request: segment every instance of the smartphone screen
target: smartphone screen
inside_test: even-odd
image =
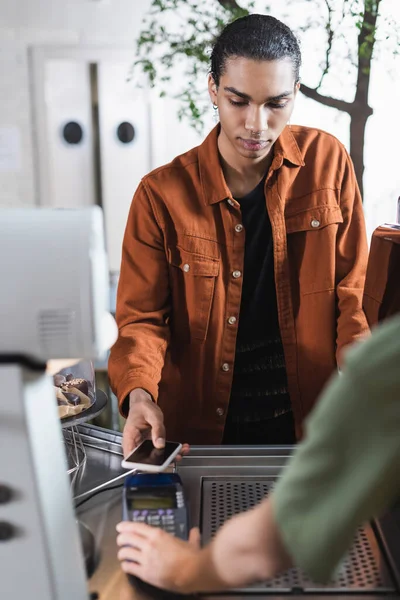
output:
[[[163,465],[174,451],[179,447],[179,443],[167,441],[164,448],[159,449],[155,448],[151,440],[145,440],[137,449],[124,460],[125,463],[135,463],[159,466]]]

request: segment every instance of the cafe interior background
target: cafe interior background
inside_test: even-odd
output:
[[[158,66],[168,47],[158,43],[138,49],[137,44],[146,31],[155,34],[162,26],[171,38],[185,31],[201,38],[200,23],[190,24],[198,1],[192,0],[0,0],[0,207],[35,206],[72,207],[100,204],[104,212],[111,287],[110,306],[114,311],[123,232],[132,196],[142,176],[201,142],[215,123],[215,116],[206,95],[207,69],[203,64],[194,80],[185,73],[192,66],[179,56],[161,70]],[[368,102],[373,111],[367,122],[363,152],[365,165],[363,197],[368,236],[382,223],[397,221],[397,198],[400,194],[400,121],[398,117],[400,102],[400,1],[381,0],[370,74]],[[326,97],[352,102],[356,93],[358,17],[363,0],[298,0],[259,2],[240,0],[236,4],[253,12],[267,12],[285,21],[300,38],[303,57],[302,83]],[[350,148],[350,117],[347,113],[312,99],[300,92],[291,122],[323,129],[333,134]],[[96,423],[109,428],[120,429],[121,423],[116,401],[108,388],[106,363],[95,364],[97,385],[108,393],[111,401]],[[202,0],[200,9],[205,19],[228,18],[229,14],[223,7],[232,3],[215,0]],[[189,122],[187,98],[188,89],[201,110],[201,120]],[[152,88],[143,71],[143,56],[159,70]],[[329,69],[320,82],[327,63],[330,30],[335,37],[328,57]],[[178,118],[182,108],[186,116]]]

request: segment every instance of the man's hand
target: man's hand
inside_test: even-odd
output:
[[[200,555],[200,535],[198,529],[192,529],[190,533],[189,542],[185,542],[170,535],[159,528],[149,526],[143,523],[123,522],[117,525],[118,536],[117,543],[120,548],[117,556],[121,562],[121,566],[124,571],[160,588],[175,591],[186,592],[185,580],[188,573],[192,571]]]
[[[130,403],[128,415],[123,432],[123,440],[122,444],[124,457],[127,457],[140,443],[146,439],[151,438],[155,447],[160,448],[164,447],[166,434],[164,424],[163,414],[160,408],[153,402],[152,398],[148,392],[141,388],[136,388],[130,394]]]

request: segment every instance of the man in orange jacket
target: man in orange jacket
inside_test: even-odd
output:
[[[112,350],[109,363],[110,380],[127,420],[124,431],[125,454],[150,433],[156,446],[163,446],[166,426],[168,438],[206,444],[254,444],[293,443],[327,379],[337,367],[343,348],[368,330],[361,304],[367,258],[367,248],[362,206],[351,160],[340,141],[317,129],[288,125],[299,87],[300,49],[290,28],[271,16],[251,15],[227,25],[212,49],[209,94],[220,121],[202,144],[143,178],[134,196],[125,233],[117,306],[119,338]]]

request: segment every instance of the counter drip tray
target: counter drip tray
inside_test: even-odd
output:
[[[256,593],[287,593],[294,592],[317,593],[380,593],[385,594],[396,591],[396,587],[385,563],[384,557],[379,547],[377,539],[371,526],[368,525],[358,531],[353,545],[344,561],[340,570],[335,579],[326,586],[317,585],[298,569],[291,569],[273,580],[248,588],[245,592]],[[227,519],[236,514],[252,507],[263,499],[273,488],[276,478],[267,476],[259,477],[233,477],[202,477],[202,486],[201,527],[204,542],[208,542]]]

